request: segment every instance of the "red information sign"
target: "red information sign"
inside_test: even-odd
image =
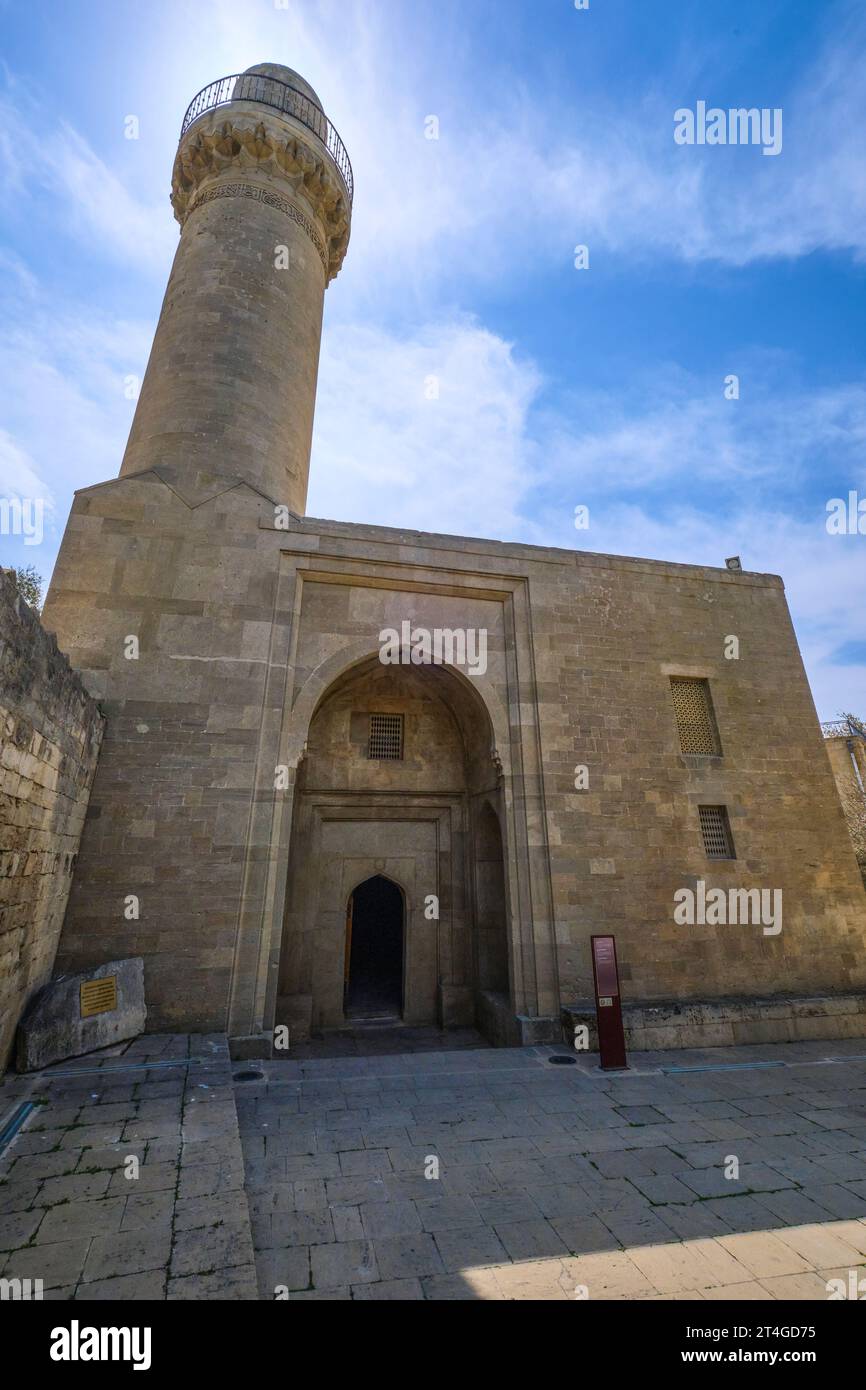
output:
[[[591,939],[601,1070],[627,1069],[627,1065],[620,996],[615,940],[613,936],[592,935]]]

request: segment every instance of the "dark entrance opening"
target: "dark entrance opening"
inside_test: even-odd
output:
[[[398,886],[377,874],[358,886],[349,900],[346,935],[346,962],[344,1012],[347,1019],[401,1017],[403,1004],[403,898]]]

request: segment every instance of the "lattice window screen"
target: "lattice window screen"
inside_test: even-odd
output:
[[[692,754],[721,755],[721,746],[711,700],[708,682],[704,679],[694,678],[671,678],[671,688],[682,753]]]
[[[403,714],[371,714],[370,719],[368,758],[379,760],[401,760],[403,756]]]
[[[698,810],[705,851],[708,857],[714,859],[733,859],[735,855],[727,811],[724,806],[700,806]]]

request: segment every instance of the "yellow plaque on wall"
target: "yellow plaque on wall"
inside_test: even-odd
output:
[[[80,987],[80,1015],[84,1018],[117,1009],[117,976],[111,976],[83,982]]]

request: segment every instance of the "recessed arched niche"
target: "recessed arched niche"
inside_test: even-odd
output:
[[[404,1025],[476,1026],[490,1011],[478,1005],[482,991],[509,1001],[509,937],[504,854],[499,815],[501,772],[495,753],[491,720],[480,693],[467,677],[447,666],[384,666],[374,655],[349,667],[323,692],[310,719],[295,793],[276,1021],[288,1023],[296,1039],[361,1021],[390,1018]]]

